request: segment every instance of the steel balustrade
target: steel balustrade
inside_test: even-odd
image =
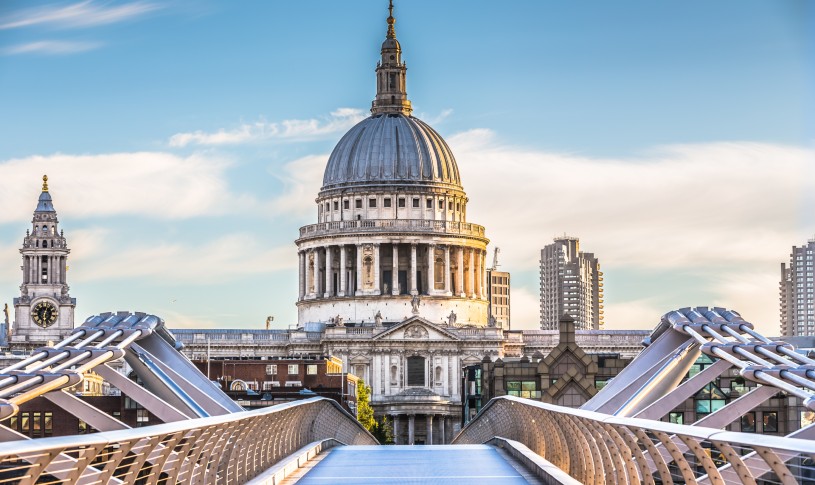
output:
[[[147,427],[82,435],[0,443],[0,484],[67,483],[192,483],[199,484],[222,483],[244,483],[309,443],[331,438],[348,445],[374,445],[378,442],[350,415],[333,400],[318,397],[279,405],[263,409],[181,421]]]
[[[503,396],[491,400],[454,440],[452,444],[482,444],[497,436],[518,441],[581,482],[587,484],[623,483],[627,484],[680,483],[744,484],[767,483],[789,484],[815,480],[815,442],[801,439],[733,432],[716,429],[635,418],[620,417],[589,411],[567,408],[510,396]]]

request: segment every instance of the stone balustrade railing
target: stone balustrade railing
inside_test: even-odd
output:
[[[311,443],[332,439],[346,445],[377,445],[377,441],[349,414],[334,401],[326,398],[314,398],[262,409],[138,428],[81,435],[6,442],[0,444],[0,484],[49,483],[245,483]]]
[[[483,226],[471,223],[452,221],[408,219],[366,219],[360,220],[339,221],[319,223],[300,227],[300,238],[307,237],[348,233],[391,232],[407,232],[449,234],[485,238],[485,230]]]

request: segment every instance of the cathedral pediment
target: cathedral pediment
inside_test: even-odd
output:
[[[396,340],[400,341],[423,340],[432,340],[436,341],[440,340],[455,341],[461,340],[458,336],[448,330],[418,316],[412,316],[381,333],[372,338],[375,340]]]

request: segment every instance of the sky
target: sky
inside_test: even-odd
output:
[[[512,272],[512,328],[538,328],[540,249],[558,235],[578,236],[583,250],[597,254],[604,272],[606,329],[652,329],[664,313],[685,306],[722,306],[737,310],[766,334],[778,334],[780,263],[787,261],[791,248],[815,236],[815,5],[805,1],[722,0],[584,2],[395,0],[396,30],[408,68],[408,93],[417,116],[431,124],[451,144],[469,197],[468,220],[485,226],[493,248],[500,247],[500,269]],[[162,316],[170,327],[262,328],[270,314],[277,329],[296,324],[298,227],[316,222],[316,197],[330,150],[347,130],[367,116],[375,89],[374,69],[386,30],[387,3],[383,0],[311,2],[180,0],[26,2],[3,0],[0,11],[0,304],[20,294],[20,251],[45,174],[71,251],[68,279],[77,304],[77,322],[103,311],[138,310]]]

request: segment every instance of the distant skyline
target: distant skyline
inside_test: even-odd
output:
[[[791,248],[815,237],[815,61],[815,9],[809,1],[645,2],[443,2],[395,0],[396,30],[408,68],[408,93],[417,115],[440,131],[454,151],[469,199],[468,220],[485,226],[493,247],[501,247],[501,269],[512,273],[512,328],[538,328],[538,261],[541,248],[563,233],[579,237],[582,249],[597,254],[604,272],[606,329],[652,328],[664,312],[684,306],[717,305],[737,310],[766,334],[778,335],[780,262],[787,262]],[[20,244],[30,221],[45,172],[71,252],[68,275],[79,323],[93,313],[124,309],[156,313],[173,326],[262,328],[269,314],[278,328],[296,324],[297,258],[294,243],[300,226],[316,222],[315,199],[329,152],[345,131],[367,115],[374,92],[374,68],[386,28],[387,2],[282,2],[148,1],[2,2],[0,10],[0,298],[8,304],[20,291]]]

